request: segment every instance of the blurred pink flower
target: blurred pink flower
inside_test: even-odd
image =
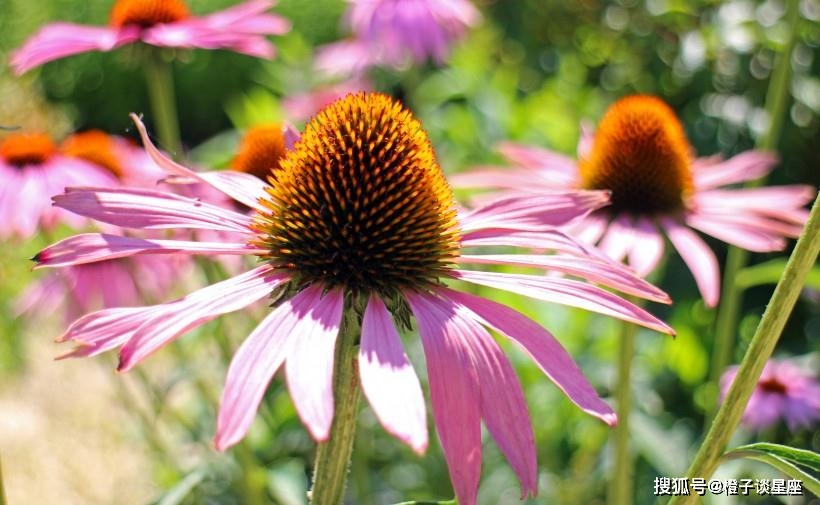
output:
[[[808,373],[793,363],[785,360],[770,360],[766,365],[750,398],[741,420],[744,425],[753,430],[763,430],[772,426],[782,419],[793,432],[801,428],[812,429],[820,420],[820,385],[814,376]],[[725,396],[731,386],[739,368],[735,366],[727,369],[720,381],[721,397]]]
[[[614,262],[586,254],[584,247],[551,227],[582,216],[607,202],[603,191],[569,192],[527,199],[503,199],[460,215],[425,133],[407,110],[387,96],[358,94],[340,100],[316,116],[280,164],[275,186],[238,171],[196,173],[163,156],[151,143],[139,118],[133,116],[149,154],[169,173],[206,183],[254,210],[251,216],[183,196],[141,189],[72,189],[54,198],[55,205],[118,226],[141,229],[211,229],[241,234],[242,240],[213,242],[138,239],[106,234],[80,234],[47,247],[34,258],[38,267],[58,267],[147,254],[250,255],[262,262],[253,269],[170,302],[153,306],[110,309],[88,314],[72,324],[60,339],[78,344],[67,356],[91,356],[120,347],[119,370],[126,371],[177,336],[214,318],[273,296],[274,308],[239,347],[229,367],[218,416],[215,444],[220,451],[238,442],[248,430],[273,374],[282,366],[298,414],[315,440],[327,440],[334,412],[332,381],[336,340],[345,310],[355,310],[362,323],[358,367],[364,394],[385,429],[419,453],[428,445],[425,403],[419,381],[403,349],[396,324],[407,327],[415,317],[425,353],[434,418],[459,503],[475,505],[480,472],[482,420],[519,477],[524,496],[537,493],[537,471],[532,428],[523,393],[512,367],[487,327],[507,336],[526,350],[548,376],[578,407],[612,425],[616,415],[599,397],[558,341],[538,324],[500,303],[444,287],[454,279],[599,312],[672,334],[672,329],[649,313],[596,284],[655,301],[668,302],[668,296]],[[462,269],[458,265],[514,265],[563,272],[585,280]],[[465,253],[485,246],[521,246],[554,250],[552,255]]]
[[[572,228],[572,232],[587,243],[596,244],[609,256],[619,261],[627,257],[631,267],[643,276],[654,270],[664,254],[664,233],[689,267],[707,306],[716,306],[719,297],[720,281],[718,262],[708,245],[694,232],[692,228],[739,247],[759,253],[785,248],[785,237],[797,237],[809,214],[803,207],[816,193],[813,187],[798,185],[745,189],[721,187],[758,178],[770,172],[777,160],[773,154],[760,151],[746,151],[726,160],[716,157],[694,158],[682,126],[672,110],[662,100],[649,96],[635,95],[621,99],[609,108],[594,135],[584,130],[579,144],[578,161],[544,149],[509,142],[501,145],[499,151],[519,168],[511,170],[476,170],[455,175],[452,179],[455,186],[503,189],[506,193],[541,192],[574,188],[612,190],[612,205],[597,211]]]
[[[187,6],[183,0],[116,0],[111,12],[109,27],[88,26],[62,22],[49,24],[43,27],[20,48],[12,53],[10,61],[15,73],[21,74],[33,68],[54,60],[89,51],[109,51],[126,44],[138,42],[161,47],[216,49],[227,49],[235,52],[263,58],[273,58],[276,48],[263,36],[284,34],[290,30],[290,23],[281,17],[265,12],[276,3],[272,0],[251,0],[219,12],[204,16],[191,16]]]
[[[289,119],[295,121],[306,121],[326,106],[348,94],[353,93],[372,90],[373,86],[367,79],[361,76],[357,76],[338,83],[321,85],[306,93],[290,94],[282,99],[282,106]]]
[[[50,137],[40,133],[13,133],[7,135],[0,143],[0,229],[0,238],[19,237],[27,240],[40,229],[51,230],[61,222],[77,227],[88,220],[52,206],[46,197],[63,192],[66,186],[88,185],[93,186],[112,186],[117,184],[115,177],[104,169],[79,158],[68,156],[60,152]]]
[[[356,74],[369,67],[384,66],[400,69],[423,63],[429,58],[442,65],[447,59],[452,45],[463,37],[468,28],[477,24],[481,18],[479,11],[467,0],[348,0],[351,5],[345,19],[354,37],[350,39],[320,47],[316,59],[316,67],[326,73],[339,75]]]

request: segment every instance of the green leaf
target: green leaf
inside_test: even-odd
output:
[[[759,285],[768,284],[776,284],[785,268],[786,262],[786,258],[779,258],[744,268],[736,275],[736,282],[739,287],[746,288]],[[815,266],[809,273],[805,283],[805,286],[820,290],[820,267]]]
[[[203,470],[197,470],[187,475],[177,484],[162,495],[155,503],[155,505],[179,505],[207,476],[207,472]]]
[[[820,496],[820,480],[800,467],[804,467],[815,473],[820,472],[820,455],[812,451],[771,443],[755,443],[738,447],[724,454],[722,458],[729,460],[743,458],[752,459],[766,463],[776,468],[788,476],[802,481],[804,486],[815,495]]]

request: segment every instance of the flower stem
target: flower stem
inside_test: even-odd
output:
[[[632,362],[635,352],[635,340],[637,332],[637,325],[630,323],[622,322],[620,331],[617,376],[617,382],[615,394],[617,409],[618,423],[614,431],[614,468],[610,484],[608,503],[612,505],[628,505],[632,503],[634,470],[634,457],[630,443],[630,414],[632,406],[631,379]]]
[[[143,66],[151,108],[159,139],[163,148],[171,153],[173,158],[178,159],[182,154],[182,148],[175,95],[172,68],[169,62],[164,60],[159,49],[151,47],[146,49],[143,61]]]
[[[357,316],[353,310],[347,310],[345,320],[340,331],[335,358],[333,387],[335,412],[328,440],[318,445],[314,466],[313,486],[310,492],[310,504],[315,505],[338,505],[342,503],[347,475],[352,453],[357,421],[357,415],[361,389],[358,376],[357,355],[357,342],[360,335],[360,327]]]
[[[737,323],[743,299],[743,288],[737,285],[735,278],[738,273],[748,263],[749,251],[730,245],[727,254],[722,284],[721,303],[715,323],[714,342],[710,375],[710,382],[712,386],[712,396],[705,421],[708,426],[717,405],[717,385],[721,375],[731,361],[738,324]],[[789,38],[783,51],[779,56],[770,80],[766,101],[766,108],[770,122],[767,132],[758,142],[758,147],[767,150],[773,150],[777,147],[787,111],[791,68],[791,54],[796,42],[796,25],[799,19],[798,0],[788,0],[786,19],[791,27]],[[766,176],[748,183],[746,187],[758,187],[766,182]]]
[[[736,376],[718,412],[687,473],[688,478],[701,478],[708,479],[715,470],[732,434],[737,426],[765,365],[771,355],[807,277],[820,252],[820,194],[815,200],[809,219],[790,257],[741,363]],[[674,497],[670,504],[681,505],[692,503],[697,499],[696,495]]]

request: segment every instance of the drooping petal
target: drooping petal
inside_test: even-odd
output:
[[[616,261],[621,261],[634,246],[634,233],[631,220],[627,215],[623,214],[616,217],[609,225],[604,235],[599,244],[600,250],[609,257]]]
[[[772,226],[776,229],[766,229],[765,223],[758,222],[756,227],[753,217],[743,216],[737,218],[694,214],[686,216],[686,224],[704,233],[741,248],[756,252],[765,252],[781,250],[785,247],[786,242],[783,236],[791,236],[793,233],[781,233],[785,231],[776,226]]]
[[[470,282],[516,293],[533,298],[588,310],[638,324],[665,333],[674,334],[674,330],[665,323],[641,308],[612,293],[593,285],[573,280],[540,276],[459,270],[449,272],[453,277]]]
[[[479,230],[463,233],[461,243],[462,247],[510,246],[534,249],[553,250],[575,255],[586,256],[591,254],[592,250],[559,230],[546,230],[535,232],[503,228]]]
[[[117,28],[87,26],[69,23],[53,23],[44,26],[21,47],[13,52],[10,58],[10,62],[15,74],[20,75],[35,67],[54,60],[80,53],[92,51],[109,51],[124,44],[136,41],[139,37],[139,27],[129,27]]]
[[[751,150],[743,152],[725,161],[713,158],[700,158],[692,166],[695,185],[699,190],[708,189],[720,186],[757,179],[770,172],[778,160],[776,154],[768,152]]]
[[[475,505],[479,481],[481,464],[480,395],[475,365],[469,351],[463,344],[463,330],[454,313],[446,313],[426,295],[406,291],[405,296],[417,321],[426,359],[433,415],[457,499],[460,505]]]
[[[577,162],[571,158],[562,154],[542,148],[509,142],[501,142],[498,147],[498,151],[506,158],[513,163],[521,166],[539,171],[542,178],[553,187],[564,188],[575,186],[578,178]]]
[[[571,235],[586,244],[596,244],[603,235],[607,228],[609,223],[609,217],[604,210],[601,212],[594,212],[579,222],[571,226]]]
[[[812,201],[817,191],[814,187],[807,185],[789,185],[754,188],[730,189],[723,190],[719,189],[698,192],[696,196],[696,206],[700,212],[735,214],[739,213],[750,212],[793,223],[802,223],[806,221],[808,215],[803,206]]]
[[[154,317],[165,308],[162,304],[148,307],[126,307],[106,309],[87,314],[73,322],[63,335],[58,338],[57,342],[72,341],[78,345],[74,349],[58,357],[58,359],[91,356],[119,347],[129,340],[140,326]]]
[[[67,188],[65,194],[53,196],[54,205],[84,216],[113,225],[127,228],[152,229],[186,228],[205,229],[243,233],[252,233],[251,227],[252,221],[248,216],[195,199],[165,192],[136,188]]]
[[[636,220],[633,230],[634,235],[633,240],[633,245],[628,255],[629,265],[635,270],[637,274],[643,277],[652,272],[661,260],[665,249],[663,237],[655,225],[646,218],[641,217]]]
[[[297,330],[304,330],[302,320],[307,318],[305,313],[320,295],[315,290],[305,290],[284,302],[266,317],[243,342],[232,358],[221,399],[214,442],[216,449],[223,451],[243,438],[252,423],[265,392],[273,376],[290,353],[294,342],[302,336]]]
[[[503,334],[519,344],[533,359],[556,386],[574,403],[587,413],[601,419],[609,425],[614,425],[617,420],[615,413],[599,396],[564,348],[549,332],[533,321],[522,314],[502,304],[473,295],[445,288],[439,288],[448,298],[468,309],[477,320]]]
[[[461,263],[516,265],[548,269],[584,278],[592,282],[616,289],[623,292],[658,302],[667,303],[671,301],[666,293],[632,273],[624,267],[618,264],[591,257],[581,258],[571,256],[555,255],[498,254],[494,255],[462,255],[458,256]]]
[[[461,345],[470,350],[474,362],[479,383],[482,417],[488,429],[521,481],[522,499],[537,492],[537,469],[534,438],[531,421],[520,383],[511,365],[501,349],[484,328],[474,322],[473,313],[464,314],[464,309],[446,298],[436,301],[445,313],[450,312],[456,314],[455,321],[463,332],[456,335],[461,338]],[[446,295],[453,291],[438,291]]]
[[[549,194],[517,194],[499,198],[460,216],[462,232],[499,227],[525,230],[540,230],[550,227],[561,226],[607,204],[610,200],[606,191],[572,191]]]
[[[302,316],[294,330],[296,337],[290,354],[285,363],[289,391],[299,416],[315,440],[320,441],[327,440],[334,414],[333,377],[335,346],[341,322],[344,303],[342,290],[334,288],[322,296],[323,286],[316,285],[305,289],[306,297],[310,295],[314,298],[292,308]]]
[[[390,314],[381,299],[374,295],[370,298],[363,317],[359,355],[359,370],[363,391],[374,412],[386,430],[420,454],[426,450],[428,439],[425,402],[419,380],[402,347],[401,341]]]
[[[255,248],[242,243],[206,242],[171,240],[156,240],[97,233],[86,233],[69,237],[49,246],[38,253],[33,259],[36,263],[34,268],[70,266],[126,257],[141,254],[168,254],[241,255],[264,254],[266,250]]]
[[[166,156],[151,142],[144,125],[139,117],[132,113],[130,117],[137,127],[146,150],[155,163],[170,174],[192,179],[205,183],[246,206],[251,208],[264,211],[265,207],[260,204],[259,200],[266,197],[265,183],[259,179],[251,175],[238,172],[210,172],[198,173],[175,162]]]
[[[142,325],[121,349],[118,371],[126,372],[143,359],[176,337],[221,315],[241,309],[269,295],[273,289],[288,279],[286,275],[273,271],[270,265],[265,264],[232,278],[211,285],[194,292],[176,301],[165,304],[164,309]]]
[[[718,262],[714,254],[706,243],[694,232],[670,219],[662,219],[661,223],[665,230],[668,237],[694,276],[697,285],[706,305],[713,308],[717,303],[719,298],[720,282]]]

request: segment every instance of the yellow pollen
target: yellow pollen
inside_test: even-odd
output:
[[[281,124],[274,123],[255,126],[246,131],[241,141],[236,154],[231,163],[231,169],[248,173],[267,181],[269,176],[275,181],[281,158],[285,155],[285,141]]]
[[[297,287],[318,281],[329,287],[340,286],[352,293],[366,294],[376,292],[386,297],[394,297],[404,288],[424,289],[437,282],[459,253],[460,241],[452,192],[437,162],[431,145],[419,122],[398,102],[383,94],[359,93],[339,100],[327,107],[308,123],[301,138],[281,161],[276,185],[268,189],[269,199],[264,202],[271,212],[257,214],[258,243],[271,251],[269,260],[275,265],[292,273]]]
[[[48,160],[56,151],[56,147],[54,143],[48,135],[41,133],[17,133],[7,136],[0,144],[0,156],[9,164],[21,167],[28,165],[41,164]]]
[[[89,130],[84,132],[74,134],[63,141],[60,148],[63,153],[69,156],[83,159],[106,169],[120,179],[123,175],[123,168],[114,150],[115,145],[113,139],[105,133],[99,130]]]
[[[110,14],[110,25],[117,28],[129,25],[136,25],[145,28],[158,24],[175,22],[187,18],[190,14],[186,3],[182,0],[117,0],[114,5]]]
[[[616,211],[624,211],[636,214],[651,214],[661,212],[671,212],[682,208],[693,187],[691,168],[691,150],[682,126],[672,109],[660,99],[650,96],[634,95],[620,99],[610,107],[599,124],[595,134],[591,151],[578,161],[582,187],[586,189],[606,189],[612,191],[612,208]]]

